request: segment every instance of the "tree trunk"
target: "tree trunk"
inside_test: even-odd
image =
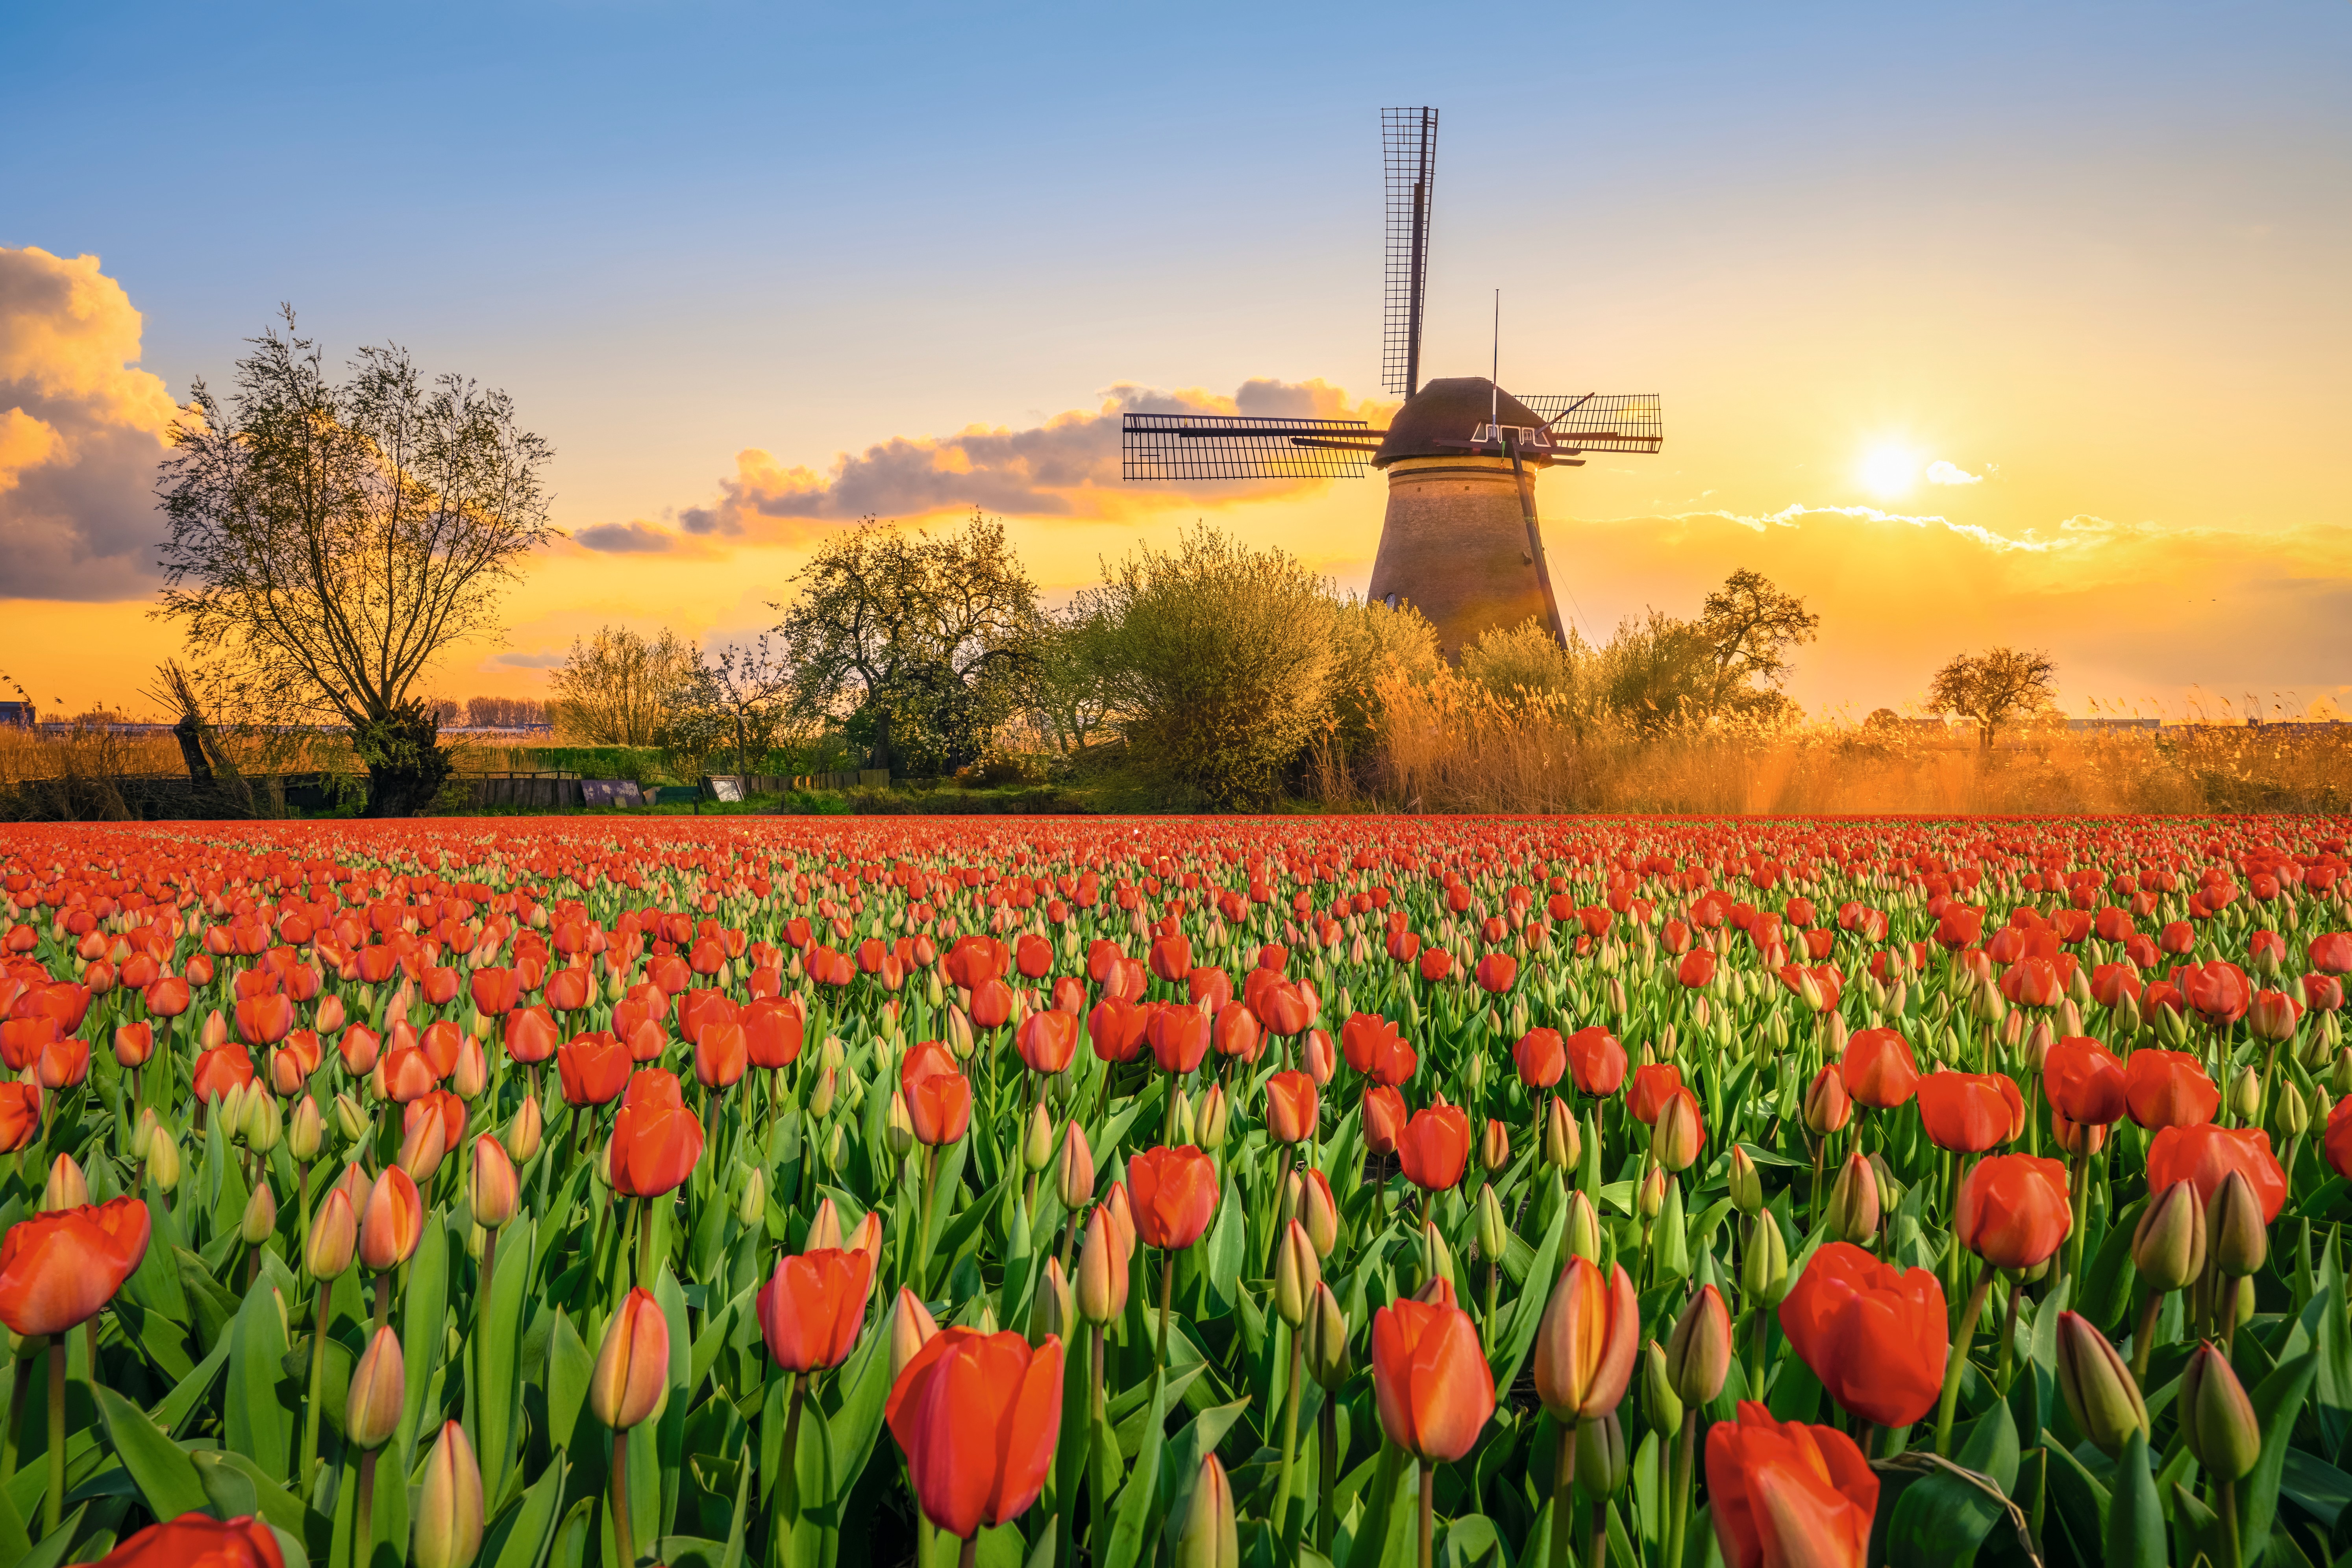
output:
[[[178,742],[185,766],[193,782],[201,788],[209,787],[214,782],[214,771],[202,745],[200,719],[194,713],[186,713],[172,729]]]
[[[371,818],[411,816],[433,805],[453,769],[450,754],[437,743],[438,715],[423,702],[412,700],[353,729],[354,746],[369,771],[368,800],[362,815]]]

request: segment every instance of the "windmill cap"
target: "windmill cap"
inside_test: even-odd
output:
[[[1376,468],[1405,458],[1467,456],[1461,444],[1473,438],[1478,426],[1492,423],[1519,426],[1543,426],[1546,421],[1506,391],[1496,396],[1495,384],[1485,377],[1438,378],[1425,384],[1391,419],[1385,438],[1371,460]]]

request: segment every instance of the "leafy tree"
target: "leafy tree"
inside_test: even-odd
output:
[[[1644,620],[1627,619],[1598,658],[1600,683],[1608,708],[1636,731],[1645,735],[1657,734],[1680,723],[1702,721],[1724,710],[1727,695],[1712,642],[1701,623],[1685,622],[1653,609]]]
[[[1351,593],[1333,607],[1332,628],[1335,658],[1326,729],[1339,749],[1340,759],[1351,766],[1370,763],[1385,727],[1385,708],[1379,693],[1384,677],[1398,673],[1421,685],[1435,678],[1444,666],[1433,626],[1421,612],[1410,606],[1393,609],[1380,601],[1360,599]]]
[[[1532,617],[1516,626],[1487,629],[1462,651],[1461,675],[1507,702],[1525,702],[1534,700],[1573,700],[1590,681],[1593,652],[1572,627],[1564,647],[1543,622]]]
[[[157,489],[170,526],[160,557],[165,583],[157,614],[179,621],[190,647],[226,671],[244,704],[283,716],[340,719],[369,772],[368,815],[406,816],[432,801],[451,768],[435,713],[415,689],[419,677],[458,641],[496,633],[498,604],[530,552],[554,538],[542,477],[551,449],[518,425],[511,399],[453,374],[427,382],[400,347],[362,349],[346,382],[332,381],[317,344],[298,335],[290,307],[283,325],[252,341],[226,404],[198,379],[188,413],[173,426]]]
[[[1087,656],[1093,618],[1082,603],[1060,616],[1050,616],[1039,639],[1023,703],[1037,733],[1065,759],[1076,759],[1102,738],[1114,721],[1108,692]]]
[[[761,634],[750,644],[732,644],[721,649],[717,659],[702,663],[707,678],[696,689],[724,717],[734,743],[737,773],[751,773],[750,758],[769,749],[785,715],[785,704],[793,685],[793,669],[772,647],[769,634]]]
[[[594,745],[651,746],[663,723],[665,697],[677,686],[697,657],[694,650],[668,628],[650,637],[631,629],[606,626],[583,640],[576,637],[562,664],[551,673],[551,715],[569,739]]]
[[[1088,592],[1088,656],[1121,722],[1130,757],[1143,775],[1215,806],[1265,804],[1275,798],[1283,772],[1298,757],[1328,711],[1339,658],[1333,633],[1338,606],[1327,581],[1279,549],[1254,551],[1216,531],[1202,528],[1185,533],[1176,552],[1164,554],[1146,548],[1108,573],[1104,586]]]
[[[1006,542],[1003,525],[976,512],[959,531],[941,537],[867,520],[824,543],[793,580],[802,586],[775,629],[782,661],[791,667],[791,704],[803,718],[842,718],[845,735],[869,750],[870,766],[901,773],[946,772],[978,759],[995,726],[1010,714],[1021,696],[1046,629],[1034,584]]]
[[[1780,693],[1794,668],[1790,654],[1793,648],[1816,639],[1821,616],[1806,609],[1801,597],[1783,592],[1759,574],[1743,567],[1736,570],[1704,601],[1696,629],[1712,666],[1712,691],[1706,705],[1710,711],[1768,717],[1786,704]]]
[[[2046,654],[2000,647],[1979,655],[1958,654],[1933,676],[1928,695],[1930,705],[1939,711],[1958,714],[1978,723],[1981,748],[1991,749],[1998,728],[2055,705],[2055,665]]]

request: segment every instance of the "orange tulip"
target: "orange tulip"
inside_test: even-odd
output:
[[[2136,1050],[2125,1060],[2125,1093],[2127,1113],[2138,1126],[2152,1129],[2197,1126],[2210,1121],[2220,1103],[2220,1092],[2194,1054],[2150,1048]]]
[[[1123,1062],[1134,1059],[1142,1048],[1150,1015],[1125,997],[1108,996],[1088,1014],[1087,1029],[1091,1046],[1097,1058],[1108,1062]]]
[[[1534,1027],[1523,1034],[1511,1048],[1514,1064],[1521,1082],[1530,1088],[1548,1089],[1559,1082],[1566,1068],[1567,1058],[1562,1037],[1557,1030],[1546,1027]]]
[[[1310,1139],[1317,1129],[1319,1094],[1312,1078],[1304,1072],[1290,1070],[1275,1074],[1266,1083],[1266,1135],[1276,1143],[1293,1144]]]
[[[822,1249],[779,1259],[770,1280],[760,1289],[754,1310],[771,1355],[782,1370],[794,1374],[840,1366],[859,1337],[874,1259],[863,1250]]]
[[[1396,1150],[1404,1175],[1425,1192],[1448,1191],[1460,1182],[1471,1143],[1467,1115],[1458,1107],[1442,1105],[1426,1108],[1413,1114],[1396,1140]]]
[[[1214,1163],[1198,1148],[1189,1145],[1178,1148],[1156,1147],[1135,1156],[1128,1163],[1128,1184],[1137,1233],[1145,1245],[1168,1251],[1182,1250],[1200,1239],[1214,1217],[1221,1196]]]
[[[610,1161],[613,1189],[622,1194],[647,1198],[664,1195],[686,1182],[703,1152],[705,1134],[699,1119],[684,1106],[681,1088],[676,1076],[662,1069],[646,1069],[633,1074],[614,1124]]]
[[[2007,1075],[1938,1071],[1919,1079],[1915,1090],[1922,1121],[1930,1141],[1943,1150],[1980,1153],[2021,1132],[2025,1118],[2021,1092]]]
[[[929,1147],[951,1144],[962,1138],[969,1125],[972,1099],[970,1082],[959,1071],[925,1073],[906,1093],[908,1110],[916,1139]]]
[[[1025,1065],[1033,1071],[1049,1075],[1065,1071],[1073,1060],[1080,1031],[1078,1017],[1074,1015],[1055,1009],[1033,1013],[1016,1030],[1015,1045]]]
[[[100,1205],[85,1205],[20,1217],[0,1237],[0,1321],[23,1336],[60,1334],[89,1319],[107,1305],[144,1259],[150,1237],[150,1215],[143,1201],[124,1195]]]
[[[606,1104],[618,1098],[627,1086],[633,1059],[627,1047],[608,1035],[581,1035],[557,1047],[555,1055],[562,1097],[573,1108]]]
[[[1775,1422],[1764,1404],[1741,1400],[1736,1422],[1717,1423],[1708,1429],[1706,1463],[1710,1514],[1727,1568],[1864,1568],[1880,1483],[1853,1440],[1832,1427]]]
[[[1547,1409],[1559,1421],[1596,1418],[1615,1409],[1625,1394],[1641,1340],[1638,1302],[1631,1279],[1620,1264],[1605,1279],[1599,1266],[1580,1257],[1571,1257],[1555,1285],[1538,1330],[1533,1363],[1535,1386]]]
[[[1376,1156],[1385,1156],[1395,1152],[1398,1139],[1407,1123],[1407,1112],[1402,1097],[1394,1088],[1377,1084],[1365,1091],[1361,1101],[1360,1122],[1368,1152]]]
[[[1601,1026],[1589,1026],[1573,1033],[1565,1040],[1563,1047],[1577,1091],[1599,1098],[1615,1093],[1623,1083],[1629,1068],[1626,1053],[1618,1039]]]
[[[1955,1230],[1960,1242],[1993,1266],[2012,1270],[2030,1269],[2053,1256],[2071,1230],[2072,1217],[2066,1168],[2060,1161],[2021,1154],[1991,1156],[1974,1164],[1960,1184],[1956,1208]]]
[[[2043,1090],[2053,1110],[2078,1125],[2106,1126],[2120,1119],[2126,1113],[2127,1079],[2124,1064],[2095,1038],[2070,1036],[2053,1044],[2043,1059]]]
[[[899,1373],[886,1405],[885,1418],[907,1458],[910,1481],[921,1511],[937,1528],[961,1539],[1017,1518],[1037,1500],[1051,1464],[1061,1421],[1063,1371],[1062,1341],[1051,1333],[1034,1351],[1018,1332],[986,1333],[959,1325],[934,1333]]]
[[[1389,1438],[1425,1463],[1456,1461],[1468,1452],[1495,1410],[1495,1384],[1471,1318],[1451,1303],[1400,1299],[1374,1314],[1370,1348],[1378,1413]]]
[[[748,1067],[747,1038],[740,1024],[732,1018],[707,1021],[694,1045],[694,1069],[698,1083],[706,1089],[726,1089],[741,1080]]]
[[[557,1051],[562,1035],[550,1010],[541,1005],[511,1010],[506,1016],[501,1031],[505,1048],[511,1060],[532,1066],[546,1060]]]
[[[1164,1071],[1180,1074],[1195,1070],[1206,1055],[1212,1037],[1211,1020],[1190,1005],[1163,1007],[1154,1015],[1147,1030],[1158,1066]]]
[[[631,1290],[609,1325],[591,1376],[588,1403],[598,1420],[608,1427],[623,1432],[658,1415],[667,1403],[669,1383],[670,1337],[667,1320],[650,1292],[638,1287]]]
[[[1892,1028],[1869,1028],[1853,1034],[1841,1061],[1841,1073],[1850,1098],[1874,1109],[1891,1110],[1909,1101],[1920,1080],[1909,1045]]]
[[[2209,1203],[2231,1172],[2242,1173],[2260,1203],[2264,1225],[2275,1220],[2288,1193],[2284,1173],[2272,1151],[2268,1133],[2261,1129],[2225,1129],[2210,1124],[2160,1128],[2150,1143],[2147,1157],[2148,1190],[2158,1193],[2181,1180],[2192,1183],[2201,1202]]]
[[[1643,1124],[1654,1124],[1668,1099],[1684,1088],[1679,1066],[1669,1063],[1645,1065],[1634,1069],[1626,1098],[1627,1112]]]
[[[414,1182],[405,1171],[394,1164],[373,1182],[362,1208],[359,1256],[363,1266],[379,1272],[395,1268],[414,1255],[421,1240],[425,1218],[421,1197]]]
[[[0,1081],[0,1153],[16,1153],[28,1147],[41,1131],[42,1091],[38,1084],[17,1081]]]
[[[1907,1427],[1926,1415],[1940,1394],[1948,1351],[1948,1310],[1941,1285],[1931,1272],[1918,1268],[1900,1272],[1846,1242],[1832,1242],[1820,1247],[1779,1309],[1779,1320],[1791,1345],[1836,1401],[1850,1412],[1878,1424]]]
[[[245,1047],[237,1044],[222,1044],[201,1052],[191,1074],[191,1089],[199,1104],[208,1104],[232,1089],[252,1083],[257,1074]]]
[[[139,1531],[88,1568],[284,1568],[284,1554],[273,1530],[254,1516],[240,1516],[223,1521],[197,1512],[189,1512],[171,1521],[152,1524]]]

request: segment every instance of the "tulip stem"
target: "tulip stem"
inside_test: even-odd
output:
[[[1317,1515],[1317,1550],[1328,1559],[1330,1554],[1335,1472],[1340,1462],[1337,1426],[1337,1406],[1335,1399],[1326,1396],[1320,1413],[1321,1447],[1318,1466],[1318,1504]]]
[[[1997,1271],[1988,1265],[1980,1273],[1969,1295],[1952,1339],[1937,1415],[1936,1449],[1937,1456],[1948,1458],[1959,1384],[1977,1321],[1981,1314]]]
[[[362,1451],[358,1474],[358,1488],[355,1507],[352,1562],[359,1568],[368,1568],[373,1562],[373,1508],[377,1449],[372,1447]]]
[[[1299,1328],[1292,1328],[1282,1446],[1274,1505],[1274,1524],[1284,1543],[1283,1560],[1296,1561],[1297,1531],[1288,1509],[1289,1491],[1294,1465],[1303,1359],[1303,1339]]]
[[[1552,1515],[1549,1541],[1549,1568],[1567,1568],[1570,1553],[1570,1518],[1579,1423],[1574,1414],[1561,1425],[1556,1460],[1552,1493]]]
[[[638,1202],[639,1232],[637,1252],[635,1282],[638,1287],[649,1289],[652,1271],[654,1217],[651,1199],[640,1198]]]
[[[1158,1378],[1165,1365],[1171,1308],[1172,1304],[1173,1275],[1175,1265],[1175,1253],[1173,1249],[1163,1249],[1162,1293],[1155,1353],[1154,1376]]]
[[[1674,1488],[1670,1508],[1668,1552],[1666,1562],[1670,1568],[1679,1568],[1684,1561],[1685,1543],[1690,1508],[1699,1412],[1695,1405],[1685,1410],[1675,1459]]]
[[[797,1440],[808,1380],[796,1373],[791,1376],[787,1415],[779,1458],[779,1473],[775,1479],[775,1512],[772,1533],[774,1539],[786,1543],[799,1515],[797,1461]]]
[[[2013,1363],[2013,1349],[2023,1283],[2021,1279],[2012,1278],[2008,1281],[2007,1302],[1997,1373],[1996,1388],[2004,1398],[2008,1394]]]
[[[634,1568],[637,1555],[632,1531],[629,1510],[627,1458],[629,1428],[622,1427],[614,1430],[610,1462],[610,1503],[616,1558],[622,1568]]]
[[[1424,1457],[1420,1463],[1419,1481],[1418,1561],[1421,1568],[1433,1568],[1433,1489],[1434,1462]]]
[[[917,1294],[919,1298],[926,1293],[929,1253],[931,1221],[937,1197],[940,1155],[939,1145],[931,1144],[925,1166],[920,1228],[914,1239],[915,1257],[912,1273]]]
[[[2135,1386],[2145,1385],[2148,1361],[2164,1297],[2161,1290],[2150,1290],[2145,1297],[2133,1338],[2132,1370]]]
[[[51,1335],[48,1349],[48,1484],[44,1507],[44,1535],[54,1533],[61,1525],[66,1479],[65,1449],[65,1399],[67,1367],[67,1342],[64,1334]]]
[[[321,1406],[324,1402],[323,1382],[325,1359],[323,1352],[330,1323],[332,1281],[321,1279],[317,1282],[316,1325],[311,1347],[310,1393],[306,1413],[302,1475],[305,1498],[314,1488],[319,1467],[318,1444]]]
[[[959,1559],[959,1568],[975,1568],[977,1557],[977,1534],[962,1540]]]

